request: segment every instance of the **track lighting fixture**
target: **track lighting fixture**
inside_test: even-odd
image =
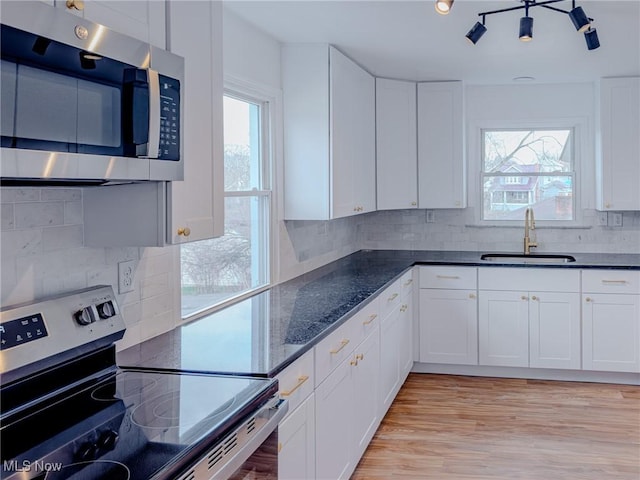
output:
[[[600,44],[596,29],[590,28],[584,33],[588,49],[588,50],[592,50],[596,49],[600,47]]]
[[[484,24],[484,16],[482,23],[478,22],[474,25],[470,31],[466,35],[466,37],[471,43],[476,44],[477,42],[487,30]]]
[[[477,22],[466,35],[467,40],[474,44],[482,37],[487,30],[485,23],[486,16],[499,13],[524,9],[526,15],[520,18],[519,37],[521,41],[531,41],[533,37],[533,19],[529,14],[529,9],[535,7],[540,7],[568,15],[577,31],[584,34],[588,50],[592,50],[597,49],[600,45],[596,30],[592,26],[593,19],[589,18],[582,7],[576,7],[575,0],[571,0],[572,4],[571,10],[564,10],[551,5],[553,4],[568,0],[518,0],[520,5],[513,7],[477,13],[482,18],[482,22]],[[448,13],[454,0],[448,1],[441,0],[436,2],[436,10],[440,13],[444,14]]]
[[[438,13],[444,15],[445,15],[449,13],[454,2],[454,0],[436,0],[435,4],[435,8]]]

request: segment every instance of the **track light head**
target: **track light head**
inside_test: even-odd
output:
[[[475,45],[477,42],[484,34],[487,30],[486,26],[483,23],[477,22],[472,28],[466,35],[467,40],[471,43]]]
[[[588,17],[584,11],[582,7],[576,7],[569,12],[569,16],[573,23],[577,31],[582,33],[589,29],[590,25],[590,21]]]
[[[584,33],[588,49],[589,50],[594,50],[600,47],[600,44],[596,29],[590,28]]]
[[[451,9],[454,2],[454,0],[436,0],[435,5],[435,10],[440,14],[445,15],[449,13]]]
[[[520,19],[519,38],[521,41],[526,42],[531,41],[533,37],[533,18],[526,16]]]

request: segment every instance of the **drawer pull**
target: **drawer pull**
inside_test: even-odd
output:
[[[540,300],[538,299],[540,298],[534,295],[533,297],[532,295],[532,300],[536,301]]]
[[[303,375],[299,377],[298,378],[298,383],[291,389],[287,391],[284,391],[280,392],[281,397],[286,397],[291,395],[299,388],[309,379],[309,375]]]
[[[340,346],[338,348],[330,350],[329,354],[336,354],[342,350],[349,342],[349,340],[347,339],[343,339],[341,342]]]
[[[591,297],[588,297],[584,300],[587,302],[591,302],[593,301]]]
[[[626,280],[611,280],[603,279],[602,282],[603,284],[608,285],[624,285],[628,283]]]
[[[413,279],[408,279],[404,284],[404,286],[409,286],[413,281]]]
[[[403,304],[400,309],[400,312],[405,312],[408,308],[408,306]]]
[[[373,315],[370,315],[368,320],[363,321],[363,325],[368,325],[372,323],[377,317],[379,315],[375,314],[371,314]]]
[[[350,361],[350,365],[355,366],[357,366],[359,362],[360,361],[364,359],[364,354],[357,354],[354,359],[355,360]]]
[[[461,278],[459,276],[441,275],[436,275],[436,278],[441,279],[443,279],[456,280]]]
[[[521,298],[521,300],[526,300],[524,301],[528,300],[528,297],[524,295],[522,295]]]
[[[398,297],[398,293],[395,293],[388,298],[389,303],[390,302],[394,300]]]
[[[470,299],[475,299],[477,298],[476,294],[470,293],[469,296]]]

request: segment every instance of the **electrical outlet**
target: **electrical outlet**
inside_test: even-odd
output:
[[[120,294],[130,292],[134,290],[134,271],[135,263],[133,260],[118,262],[118,290]]]
[[[612,217],[611,226],[616,227],[622,227],[623,225],[623,214],[619,212],[611,213]]]
[[[435,223],[435,212],[432,210],[426,210],[426,223]]]
[[[608,222],[608,216],[607,212],[597,212],[596,216],[597,224],[597,225],[602,226],[607,226]]]

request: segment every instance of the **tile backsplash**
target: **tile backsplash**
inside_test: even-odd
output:
[[[175,325],[173,283],[175,248],[92,248],[84,246],[82,188],[31,188],[3,187],[0,191],[1,207],[0,254],[1,266],[0,301],[2,306],[25,302],[55,294],[100,284],[113,285],[127,325],[127,333],[120,346],[136,343],[170,329]],[[118,263],[125,260],[135,261],[134,290],[128,294],[117,295]]]
[[[521,226],[499,227],[474,226],[474,209],[469,208],[461,210],[434,210],[434,223],[427,223],[426,210],[407,210],[375,212],[364,216],[358,227],[360,248],[376,249],[494,251],[520,251],[522,247],[524,219]],[[596,210],[583,210],[583,227],[538,227],[535,232],[538,245],[537,252],[561,252],[640,253],[640,212],[623,212],[623,227],[597,226]]]
[[[179,274],[179,247],[151,248],[93,248],[84,246],[82,188],[30,188],[4,187],[0,189],[1,209],[0,238],[1,264],[0,301],[2,306],[29,301],[49,295],[100,284],[114,285],[127,327],[126,337],[118,346],[123,348],[172,329],[180,320],[179,288],[175,279]],[[416,249],[494,251],[498,250],[519,251],[522,246],[522,227],[473,227],[473,209],[459,210],[435,210],[433,223],[428,223],[425,210],[382,211],[328,221],[280,221],[275,281],[283,281],[306,272],[361,249]],[[598,226],[596,212],[588,209],[584,214],[584,228],[537,228],[538,252],[577,252],[640,253],[640,212],[623,212],[623,227]],[[134,291],[121,295],[117,293],[118,262],[132,259],[135,263]]]

